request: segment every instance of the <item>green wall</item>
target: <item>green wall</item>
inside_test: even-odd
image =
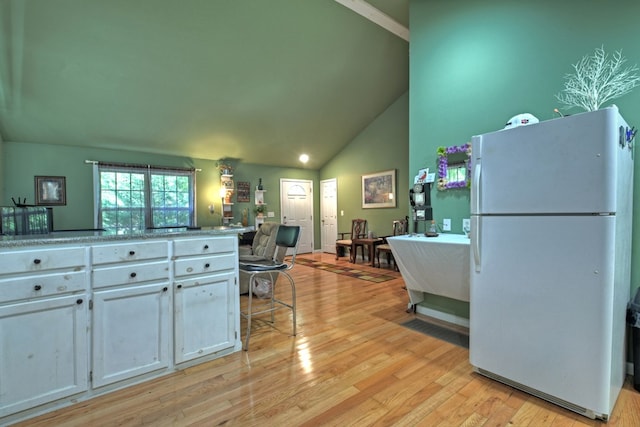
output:
[[[0,200],[4,200],[4,191],[6,180],[4,177],[4,144],[1,133],[0,136]]]
[[[436,170],[436,148],[442,145],[459,145],[469,141],[472,135],[501,129],[510,117],[527,111],[542,120],[553,119],[556,106],[569,115],[580,110],[563,110],[554,96],[564,88],[564,75],[573,71],[571,65],[601,46],[609,53],[622,49],[629,65],[640,64],[640,46],[637,42],[637,18],[640,14],[640,2],[629,0],[610,2],[590,0],[520,2],[511,0],[480,2],[473,0],[446,1],[440,0],[411,0],[410,7],[411,42],[410,47],[410,123],[409,176],[423,166]],[[461,219],[469,216],[469,190],[463,189],[443,192],[432,190],[432,202],[435,219],[452,218],[452,232],[461,233]],[[630,125],[640,125],[640,88],[636,88],[634,92],[614,101]],[[640,225],[634,220],[632,287],[640,285]],[[465,316],[465,307],[453,302],[437,299],[441,309]],[[640,213],[640,162],[636,162],[634,209]]]
[[[392,222],[409,214],[409,182],[407,165],[409,161],[409,122],[409,96],[408,92],[403,95],[353,139],[351,143],[321,169],[320,173],[321,179],[335,178],[337,182],[338,218],[338,230],[345,233],[351,229],[351,218],[364,218],[368,220],[369,229],[379,235],[388,235],[392,233]],[[361,179],[362,175],[383,171],[396,168],[396,208],[362,209]],[[340,216],[340,211],[344,211],[344,216]]]
[[[233,178],[235,182],[244,181],[251,182],[251,203],[241,203],[235,202],[235,195],[233,208],[235,217],[234,222],[240,221],[242,209],[248,209],[249,215],[249,226],[254,223],[255,215],[253,211],[255,204],[254,192],[261,177],[264,190],[266,190],[264,197],[269,212],[274,212],[274,218],[265,218],[265,221],[279,222],[281,217],[280,202],[280,179],[284,178],[306,180],[311,180],[313,184],[314,217],[318,218],[319,207],[318,180],[319,172],[315,170],[296,168],[280,168],[262,165],[241,163],[231,161],[235,169]],[[316,220],[314,226],[314,248],[320,248],[320,226]]]
[[[201,169],[196,176],[197,222],[199,226],[213,226],[221,224],[221,200],[219,196],[220,178],[216,160],[196,159],[139,152],[125,152],[117,150],[87,148],[59,145],[5,142],[3,154],[5,192],[1,200],[2,205],[12,205],[11,198],[27,198],[28,203],[34,203],[34,176],[39,175],[66,176],[67,190],[67,206],[54,207],[54,223],[56,229],[93,228],[93,183],[92,168],[91,164],[85,164],[85,160],[91,160],[146,164],[161,166],[190,167]],[[280,217],[279,196],[279,179],[284,177],[317,181],[318,171],[290,168],[279,168],[231,162],[235,169],[234,181],[251,181],[253,189],[257,185],[259,177],[263,179],[263,184],[267,190],[266,199],[270,210],[275,211],[275,221]],[[252,206],[255,197],[251,191],[251,203],[234,203],[234,222],[240,221],[242,208]],[[215,213],[211,214],[208,209],[209,204],[215,205]]]
[[[371,229],[381,235],[390,233],[392,220],[408,214],[408,186],[407,175],[408,153],[408,93],[406,93],[356,136],[352,142],[320,171],[302,168],[282,168],[246,163],[235,160],[227,160],[234,168],[234,181],[251,181],[251,203],[234,203],[234,222],[240,221],[243,208],[249,209],[251,225],[253,221],[254,189],[262,178],[268,210],[274,212],[274,218],[266,221],[278,221],[280,217],[280,178],[287,178],[309,180],[313,181],[315,217],[319,219],[319,179],[338,178],[338,209],[345,210],[345,216],[340,219],[339,230],[349,229],[349,218],[363,216],[370,220]],[[28,204],[34,201],[34,175],[65,176],[67,185],[67,205],[54,208],[55,229],[93,228],[93,210],[92,167],[84,161],[91,160],[147,164],[162,166],[191,167],[201,169],[196,176],[197,222],[199,226],[213,226],[221,224],[221,201],[219,195],[220,179],[216,160],[198,159],[150,153],[70,146],[16,142],[5,142],[0,145],[1,164],[5,171],[0,175],[5,194],[0,193],[0,204],[11,205],[11,197],[27,198]],[[397,208],[361,209],[361,175],[389,169],[397,169]],[[314,222],[315,249],[319,249],[321,244],[319,220]],[[208,209],[209,204],[215,205],[215,213],[211,214]]]

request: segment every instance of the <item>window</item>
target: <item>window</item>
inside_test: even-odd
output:
[[[140,230],[153,228],[194,226],[195,186],[195,171],[191,169],[176,169],[145,166],[97,163],[97,174],[96,227],[114,231],[118,234],[126,234]]]

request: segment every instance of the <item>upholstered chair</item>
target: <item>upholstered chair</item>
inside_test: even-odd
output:
[[[275,253],[275,259],[282,262],[286,254],[286,248],[279,247],[276,254],[276,238],[280,224],[276,223],[264,222],[258,229],[254,237],[251,247],[241,247],[239,253],[239,258],[240,262],[247,262],[249,263],[266,259],[273,259]],[[240,270],[239,275],[239,290],[240,294],[245,294],[249,292],[249,278],[251,274]]]

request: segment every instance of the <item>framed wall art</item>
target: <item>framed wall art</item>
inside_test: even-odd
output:
[[[66,205],[66,178],[61,176],[34,176],[35,186],[35,205],[42,205],[53,206],[58,205]]]
[[[396,207],[396,169],[365,175],[362,176],[362,208],[381,208]]]
[[[239,181],[238,183],[237,181],[237,202],[250,202],[250,182]]]

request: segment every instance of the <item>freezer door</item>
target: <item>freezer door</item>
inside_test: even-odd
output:
[[[622,342],[615,342],[615,328],[624,330],[624,310],[614,309],[613,264],[615,253],[613,234],[616,218],[612,216],[515,217],[482,217],[479,224],[480,240],[477,244],[481,265],[471,268],[470,311],[470,361],[473,366],[571,403],[602,413],[608,413],[624,378],[623,353],[611,349],[624,347]]]
[[[625,125],[616,108],[606,109],[472,137],[472,161],[471,214],[556,213],[608,213],[616,211],[616,181],[622,172],[619,168],[633,169],[630,147],[619,144],[620,124]]]

